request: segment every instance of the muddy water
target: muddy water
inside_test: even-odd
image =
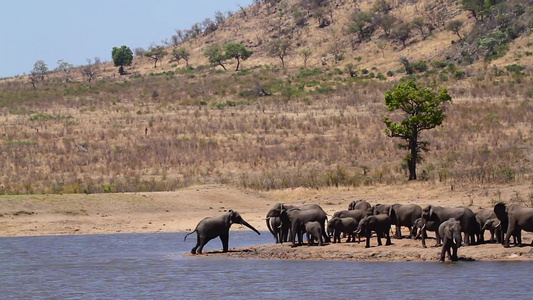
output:
[[[530,299],[532,290],[533,262],[464,262],[454,263],[422,262],[371,262],[248,260],[227,259],[214,257],[190,257],[185,255],[194,245],[196,236],[189,236],[187,243],[183,242],[184,233],[164,233],[160,234],[131,234],[0,238],[0,299],[210,299],[214,297],[235,299],[296,298],[367,298],[382,297],[398,299],[445,298],[456,297],[461,299],[488,296],[495,298]],[[230,233],[230,247],[242,247],[273,242],[266,232],[259,236],[250,231]],[[206,246],[205,250],[222,248],[219,240],[213,240]]]

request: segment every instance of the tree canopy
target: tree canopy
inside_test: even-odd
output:
[[[241,43],[227,43],[225,46],[225,56],[228,58],[233,58],[237,60],[237,63],[235,71],[239,71],[240,63],[241,60],[245,60],[249,58],[253,53],[253,51],[246,49],[244,45]]]
[[[220,45],[216,43],[214,44],[213,44],[208,48],[204,51],[204,56],[206,56],[211,64],[216,65],[220,65],[225,71],[226,69],[224,62],[227,58],[225,55],[223,50],[220,46]]]
[[[124,45],[119,48],[117,47],[113,47],[112,52],[112,58],[115,66],[119,67],[119,72],[120,76],[125,74],[124,70],[124,66],[130,66],[132,62],[133,58],[133,54],[132,50],[128,47]]]
[[[385,133],[390,137],[399,137],[407,142],[399,144],[400,149],[408,149],[409,151],[405,158],[407,162],[409,170],[409,180],[416,180],[416,164],[421,160],[420,151],[428,151],[429,142],[421,140],[420,133],[424,130],[432,129],[442,124],[445,117],[443,105],[452,100],[445,87],[439,88],[437,92],[427,87],[421,86],[414,81],[408,81],[403,83],[398,84],[393,91],[390,90],[385,93],[385,103],[389,111],[400,110],[404,112],[404,118],[399,122],[394,122],[388,116],[382,119],[386,126]]]

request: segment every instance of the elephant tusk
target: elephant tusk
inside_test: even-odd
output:
[[[501,223],[501,221],[494,227],[496,228],[500,227]]]

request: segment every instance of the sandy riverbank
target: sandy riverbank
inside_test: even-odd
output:
[[[268,230],[263,219],[270,207],[279,202],[299,204],[303,202],[320,204],[329,214],[345,208],[351,200],[365,199],[371,203],[416,203],[421,205],[432,204],[447,206],[474,204],[470,207],[475,211],[481,208],[491,207],[495,201],[503,200],[508,202],[522,195],[526,197],[531,191],[530,185],[487,187],[450,188],[446,186],[436,186],[420,182],[397,186],[327,189],[320,190],[298,189],[261,193],[217,185],[193,187],[173,192],[117,194],[0,196],[0,236],[19,236],[65,234],[135,233],[146,232],[172,232],[193,230],[201,219],[208,216],[217,216],[230,209],[238,211],[242,217],[260,231]],[[291,248],[288,244],[259,246],[241,249],[225,254],[210,251],[205,255],[213,255],[246,258],[302,259],[375,260],[384,261],[437,260],[439,248],[422,248],[419,241],[393,239],[391,246],[376,247],[377,242],[373,238],[370,249],[365,249],[363,244],[352,243],[332,244],[321,247],[310,247],[306,246]],[[533,246],[506,248],[494,243],[460,248],[459,255],[467,259],[482,260],[533,259]],[[523,233],[524,243],[530,243],[533,237],[530,233]],[[241,226],[234,226],[231,230],[248,230]],[[434,245],[434,240],[429,240],[428,246]],[[271,236],[265,235],[265,239],[274,240]],[[221,243],[218,239],[210,243]]]

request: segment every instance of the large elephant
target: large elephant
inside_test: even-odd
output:
[[[516,236],[518,245],[521,245],[521,229],[529,232],[533,232],[533,208],[526,208],[515,204],[511,205],[507,205],[502,202],[500,202],[495,205],[494,210],[499,220],[501,221],[502,231],[506,230],[505,238],[503,240],[502,238],[504,247],[509,247],[509,242],[511,235]]]
[[[281,215],[282,222],[289,221],[291,225],[290,236],[292,242],[292,246],[295,247],[296,245],[296,236],[298,233],[299,242],[300,246],[302,244],[303,236],[303,232],[305,229],[305,224],[309,222],[319,222],[321,230],[321,234],[324,238],[324,242],[330,242],[329,238],[326,232],[326,228],[327,214],[320,206],[315,204],[318,207],[313,209],[309,208],[305,209],[299,208],[295,208],[287,209],[284,207],[281,211]]]
[[[394,237],[397,238],[401,238],[401,226],[408,227],[409,231],[409,237],[412,237],[411,232],[416,219],[420,218],[422,213],[422,209],[419,205],[413,204],[408,204],[404,205],[400,204],[393,204],[392,207],[392,211],[390,212],[391,222],[395,225],[396,229]]]
[[[355,242],[355,231],[357,230],[358,226],[360,220],[357,220],[351,217],[345,217],[341,218],[335,217],[328,221],[328,231],[333,238],[333,243],[341,242],[341,233],[345,233],[348,237],[348,240],[345,242]]]
[[[314,240],[317,240],[319,246],[323,246],[324,242],[323,237],[321,233],[321,226],[319,222],[315,221],[311,222],[307,222],[305,225],[305,230],[307,237],[308,245],[310,246],[314,244]]]
[[[284,223],[280,220],[272,220],[272,218],[280,218],[281,214],[282,209],[289,210],[294,208],[298,208],[302,210],[312,209],[310,210],[318,209],[322,209],[319,205],[315,204],[306,204],[298,206],[293,205],[289,205],[281,203],[277,203],[271,208],[267,214],[266,219],[266,224],[268,229],[274,237],[281,236],[281,237],[276,239],[276,243],[281,243],[289,241],[289,233],[291,226],[290,222],[287,218]],[[281,228],[273,228],[272,226],[273,222],[281,222]],[[278,234],[278,230],[280,231]]]
[[[378,246],[382,246],[381,239],[384,235],[386,238],[386,245],[391,245],[390,235],[390,231],[391,225],[388,215],[382,214],[378,215],[374,215],[368,216],[364,218],[359,222],[358,227],[356,231],[357,234],[363,234],[366,238],[366,243],[365,248],[370,248],[370,239],[373,231],[376,233],[378,244]]]
[[[426,221],[434,221],[436,226],[440,226],[441,223],[451,218],[453,218],[459,221],[463,232],[465,233],[464,241],[467,246],[471,244],[475,243],[475,236],[479,234],[480,228],[477,224],[474,213],[469,208],[463,207],[459,207],[455,208],[451,207],[445,207],[429,205],[423,209],[422,214],[422,218]],[[438,235],[438,230],[435,234]]]
[[[368,215],[372,215],[385,214],[390,216],[388,217],[391,217],[393,212],[392,207],[392,205],[384,204],[376,204],[375,206],[371,207],[367,210],[368,214]]]
[[[238,212],[230,210],[225,214],[218,217],[208,217],[201,220],[196,227],[194,231],[188,234],[184,238],[184,242],[187,237],[195,232],[197,233],[197,244],[191,251],[192,254],[201,254],[203,248],[207,243],[209,241],[217,237],[220,237],[223,247],[223,252],[228,252],[229,230],[232,224],[236,223],[244,225],[254,231],[259,235],[261,234],[251,225],[244,220],[242,218]]]
[[[350,203],[348,207],[348,210],[352,210],[356,209],[365,210],[365,211],[372,207],[372,205],[365,200],[355,200]]]
[[[445,254],[448,253],[448,258],[452,261],[458,261],[457,250],[461,245],[461,233],[462,229],[459,221],[453,218],[451,218],[443,222],[439,226],[438,231],[443,240],[443,243],[440,257],[440,261],[443,262],[445,259]],[[450,250],[451,249],[453,250],[453,255]]]
[[[478,242],[483,243],[484,241],[484,233],[485,231],[484,226],[487,221],[488,220],[497,218],[496,214],[494,213],[493,209],[484,209],[477,211],[475,214],[476,221],[480,229],[478,237]]]

